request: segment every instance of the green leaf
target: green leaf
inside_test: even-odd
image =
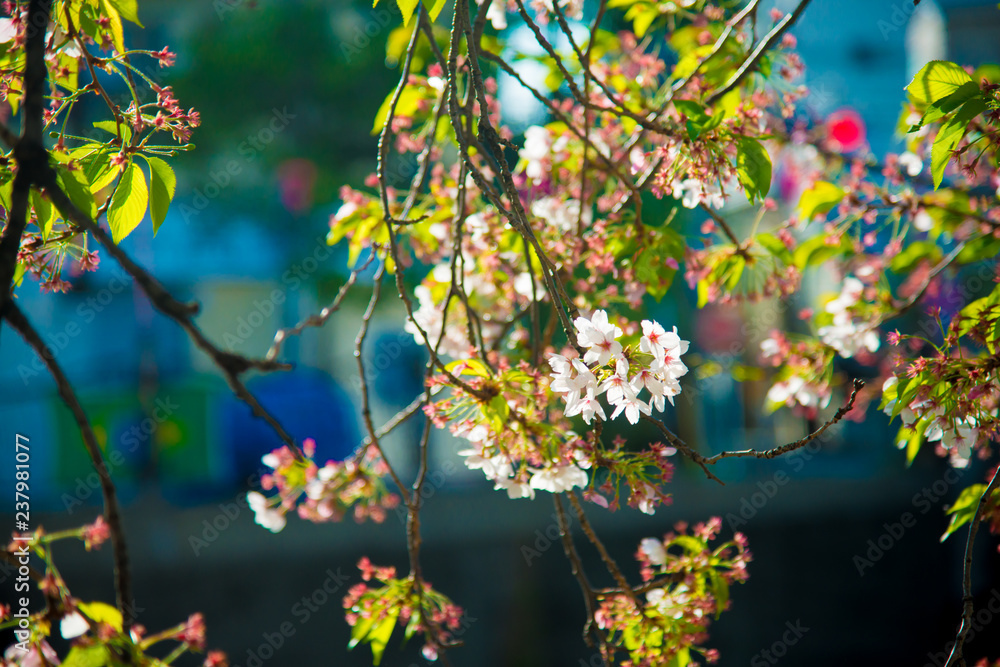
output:
[[[144,173],[136,163],[131,162],[123,173],[112,199],[107,216],[115,244],[119,243],[125,238],[138,226],[146,212],[148,201],[148,191]]]
[[[396,104],[395,116],[412,116],[418,109],[421,100],[425,98],[426,94],[419,88],[412,86],[408,86],[400,93],[400,97]],[[391,92],[386,98],[377,113],[373,124],[372,135],[380,135],[390,110],[394,92]]]
[[[845,191],[837,185],[823,181],[817,181],[812,187],[802,193],[798,207],[800,221],[807,222],[816,216],[826,214],[842,201]]]
[[[972,521],[976,513],[980,500],[988,487],[984,484],[975,484],[964,489],[954,503],[948,509],[946,513],[951,515],[951,520],[945,532],[940,538],[942,542],[963,525]]]
[[[62,663],[62,667],[104,667],[110,663],[110,653],[106,645],[100,644],[94,644],[87,646],[76,646],[72,648]]]
[[[8,215],[12,204],[13,179],[9,179],[0,186],[0,204]]]
[[[779,259],[786,265],[793,265],[793,257],[787,246],[777,237],[769,233],[760,233],[755,236],[755,240],[772,254]]]
[[[144,156],[150,168],[150,210],[153,228],[155,235],[165,218],[170,204],[174,196],[176,188],[176,177],[170,165],[160,158],[151,156]]]
[[[654,21],[659,17],[659,10],[654,6],[646,4],[636,5],[632,8],[637,11],[630,10],[625,17],[633,19],[633,30],[638,37],[642,38],[646,33]]]
[[[919,129],[924,125],[938,120],[957,108],[973,97],[980,96],[981,91],[978,85],[973,81],[969,81],[961,86],[953,93],[931,105],[921,119],[917,126],[910,130],[915,131]]]
[[[137,0],[109,0],[112,6],[126,19],[136,24],[140,27],[144,27],[139,20],[138,13]]]
[[[956,147],[964,136],[971,120],[987,109],[986,101],[981,98],[973,98],[964,103],[951,119],[942,125],[932,147],[931,156],[931,172],[933,177],[935,190],[939,187],[942,181],[946,167],[951,158]]]
[[[962,67],[954,63],[939,60],[927,63],[914,77],[906,89],[915,101],[927,104],[932,104],[952,94],[964,84],[973,80]]]
[[[108,19],[107,29],[110,33],[112,42],[115,49],[118,53],[125,53],[124,38],[124,33],[121,20],[121,16],[110,0],[100,0],[102,12]]]
[[[419,0],[397,0],[397,5],[403,16],[403,24],[408,25],[413,14],[419,3]],[[373,3],[373,7],[377,4],[377,0]]]
[[[809,239],[798,246],[793,253],[794,264],[800,271],[809,266],[821,265],[830,259],[845,252],[845,250],[850,250],[850,244],[843,239],[840,245],[831,246],[826,244],[826,236],[822,234]]]
[[[98,601],[96,602],[79,602],[77,606],[80,612],[96,623],[104,623],[110,626],[119,632],[122,632],[123,622],[122,615],[120,611],[111,605]]]
[[[432,22],[435,21],[440,14],[443,9],[447,4],[448,0],[435,0],[434,4],[429,11],[429,15]]]
[[[97,213],[97,207],[85,176],[80,170],[70,171],[61,165],[57,165],[58,181],[74,205],[81,211],[93,219]]]
[[[399,613],[399,607],[395,607],[390,611],[388,615],[375,625],[367,635],[366,640],[369,644],[372,651],[374,666],[379,665],[383,654],[388,642],[395,627]]]
[[[746,195],[752,205],[756,199],[763,199],[769,191],[771,183],[772,169],[771,160],[764,146],[756,139],[744,137],[737,137],[737,172],[740,183],[744,187]]]
[[[119,126],[116,121],[108,120],[93,123],[94,127],[105,131],[116,137],[119,137],[119,129],[121,132],[121,137],[123,144],[129,144],[132,136],[132,131],[130,127],[124,123]]]
[[[715,568],[708,569],[713,595],[716,600],[716,613],[715,617],[717,620],[725,609],[729,599],[729,587],[726,581]]]
[[[30,196],[32,206],[34,210],[38,225],[41,231],[43,240],[47,240],[50,234],[55,217],[52,205],[39,191],[32,190]]]

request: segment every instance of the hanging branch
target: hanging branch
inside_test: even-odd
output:
[[[71,411],[79,429],[85,447],[99,478],[104,504],[104,515],[110,531],[115,568],[115,584],[117,605],[123,619],[123,634],[128,635],[134,620],[132,590],[128,555],[121,518],[121,512],[115,489],[100,447],[88,418],[69,380],[41,337],[15,303],[9,302],[3,317],[9,324],[35,352],[55,380],[60,397]]]

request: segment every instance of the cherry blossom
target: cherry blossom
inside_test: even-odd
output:
[[[258,492],[252,491],[247,494],[248,505],[255,515],[255,522],[274,533],[280,532],[286,526],[286,518],[284,513],[272,507],[270,501],[262,494]]]
[[[576,487],[585,487],[588,482],[588,474],[574,464],[567,465],[557,465],[534,472],[530,481],[530,488],[557,493],[570,490]]]
[[[622,334],[622,329],[613,324],[609,323],[607,311],[603,310],[596,310],[590,319],[582,316],[573,321],[578,332],[577,343],[588,350],[584,357],[584,362],[603,365],[622,353],[622,344],[615,339]]]

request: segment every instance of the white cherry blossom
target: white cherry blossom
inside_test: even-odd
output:
[[[587,485],[588,479],[586,472],[575,465],[554,466],[534,472],[530,481],[530,488],[557,493],[570,490],[576,487],[583,487]]]
[[[640,543],[640,550],[651,564],[656,565],[665,565],[667,558],[667,554],[665,549],[661,540],[652,537],[642,539]]]
[[[274,533],[280,532],[286,526],[286,518],[284,514],[271,506],[267,498],[258,492],[251,491],[247,495],[248,506],[254,511],[256,523],[269,530]]]
[[[588,348],[583,360],[588,364],[596,362],[600,365],[604,365],[614,357],[619,356],[622,352],[622,344],[615,339],[623,333],[619,327],[609,322],[606,310],[596,310],[590,319],[582,316],[577,318],[574,323],[578,332],[577,341],[580,346]]]

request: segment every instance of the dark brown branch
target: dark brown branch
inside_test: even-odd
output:
[[[771,459],[781,455],[798,449],[808,444],[820,436],[830,427],[842,420],[844,416],[853,409],[858,392],[866,385],[861,379],[854,379],[852,391],[848,401],[835,413],[833,417],[816,430],[803,438],[776,448],[760,451],[751,449],[736,451],[726,451],[704,459],[706,464],[714,464],[722,459],[728,458],[751,457],[763,459]]]
[[[379,265],[376,272],[372,294],[367,308],[362,318],[362,323],[356,338],[354,354],[356,360],[361,387],[362,407],[362,415],[365,426],[368,432],[368,441],[378,452],[386,466],[405,503],[409,505],[409,495],[406,488],[392,466],[382,447],[372,419],[366,370],[363,358],[363,350],[371,318],[380,296],[382,279],[384,274],[385,266],[384,262]]]
[[[595,592],[583,568],[582,561],[573,541],[569,528],[568,518],[560,499],[560,494],[552,494],[564,552],[571,565],[571,570],[581,589],[584,599],[587,616],[587,620],[583,629],[583,639],[589,645],[593,645],[593,638],[597,639],[600,646],[603,650],[607,644],[606,638],[596,626],[596,620],[595,616],[597,604]],[[604,658],[604,651],[602,650],[602,658]]]
[[[997,469],[979,501],[975,515],[971,523],[965,549],[963,576],[963,613],[961,625],[954,646],[944,667],[950,667],[954,664],[961,667],[965,665],[963,654],[964,645],[967,636],[972,626],[972,619],[974,611],[974,600],[972,594],[972,581],[973,545],[986,507],[990,497],[996,488],[1000,474],[1000,464]]]
[[[28,220],[30,188],[50,176],[54,178],[42,140],[42,126],[45,107],[45,87],[47,76],[45,61],[45,34],[51,11],[51,0],[30,0],[28,11],[26,34],[21,137],[15,141],[12,136],[5,136],[4,141],[13,147],[17,170],[13,185],[12,203],[0,242],[0,316],[4,312],[6,304],[13,298],[11,292],[21,241]]]
[[[123,618],[123,632],[127,637],[134,620],[130,573],[128,555],[116,492],[101,450],[87,416],[75,393],[69,380],[41,337],[13,300],[7,306],[4,318],[35,352],[45,365],[56,382],[59,395],[72,413],[79,429],[86,449],[99,478],[104,502],[105,516],[110,532],[115,565],[115,581],[117,604]]]
[[[51,181],[46,184],[46,192],[53,204],[62,215],[93,235],[137,283],[150,300],[155,308],[177,322],[188,334],[197,347],[207,354],[223,373],[234,394],[249,406],[256,417],[263,419],[289,448],[299,460],[305,460],[305,455],[292,437],[281,424],[256,398],[246,387],[240,376],[253,369],[264,372],[290,369],[289,365],[266,359],[253,359],[221,349],[207,339],[192,319],[199,309],[196,303],[180,303],[151,275],[136,263],[87,215],[78,209],[57,184],[53,176]]]

